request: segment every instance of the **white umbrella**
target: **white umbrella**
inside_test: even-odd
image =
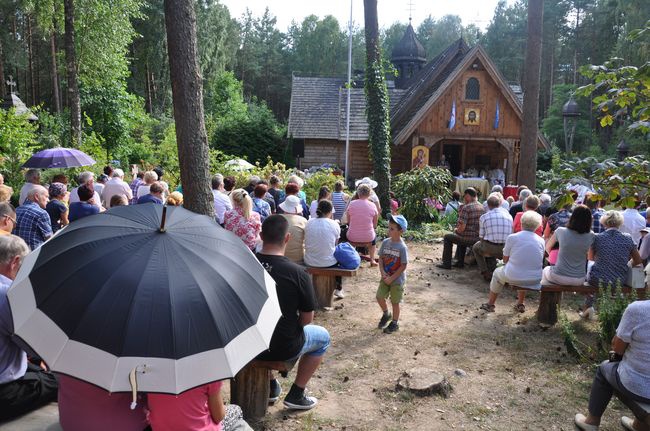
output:
[[[243,159],[234,159],[227,162],[226,162],[225,166],[233,170],[238,171],[244,171],[253,169],[255,166]]]

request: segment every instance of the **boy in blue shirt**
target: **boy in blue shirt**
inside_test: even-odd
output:
[[[401,215],[389,215],[388,237],[383,241],[379,250],[379,267],[381,278],[376,296],[379,305],[383,313],[378,326],[384,333],[389,334],[395,332],[399,329],[400,303],[403,297],[406,276],[405,272],[408,260],[408,252],[407,247],[401,237],[406,230],[408,225],[407,220]],[[392,314],[388,311],[387,300],[390,296],[392,307]],[[386,325],[390,320],[390,324]]]

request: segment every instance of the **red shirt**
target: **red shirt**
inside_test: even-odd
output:
[[[522,230],[521,223],[521,219],[524,213],[525,212],[520,212],[515,215],[515,217],[513,221],[513,233],[516,233],[521,231]],[[541,237],[542,235],[543,237],[543,226],[541,225],[536,229],[535,233]]]

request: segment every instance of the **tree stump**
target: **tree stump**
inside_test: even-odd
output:
[[[437,394],[447,398],[453,389],[451,385],[444,376],[426,368],[414,368],[407,371],[398,379],[396,387],[397,390],[412,392],[414,395],[422,397]]]
[[[557,307],[560,303],[562,298],[562,292],[555,292],[541,291],[540,300],[538,311],[538,322],[545,325],[556,325],[558,318],[557,311]]]
[[[269,369],[261,367],[256,367],[251,363],[240,370],[231,382],[231,403],[241,407],[245,419],[258,419],[265,416],[267,409],[270,390],[269,377]]]
[[[316,300],[318,308],[322,309],[327,307],[331,308],[333,305],[333,293],[337,286],[336,283],[336,277],[333,275],[320,275],[314,274],[312,277]]]

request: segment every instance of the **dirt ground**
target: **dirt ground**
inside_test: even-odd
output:
[[[272,406],[263,422],[254,425],[256,430],[288,431],[331,430],[359,431],[366,430],[572,430],[574,413],[585,412],[593,371],[593,367],[577,364],[575,359],[568,356],[558,327],[545,330],[539,327],[534,314],[538,304],[536,294],[529,295],[526,312],[518,315],[512,308],[515,292],[505,292],[497,303],[496,313],[485,314],[477,309],[487,296],[488,284],[482,280],[475,266],[447,271],[436,268],[442,249],[441,245],[409,244],[410,255],[407,286],[399,332],[387,336],[375,327],[381,314],[374,298],[379,277],[377,268],[369,268],[365,262],[357,278],[344,280],[346,298],[335,303],[338,309],[317,313],[315,323],[326,327],[332,335],[332,345],[321,367],[308,385],[308,390],[319,399],[319,405],[310,412],[295,413],[286,411],[280,404]],[[425,367],[445,375],[454,388],[448,399],[438,396],[420,398],[395,390],[396,381],[403,372],[415,367]],[[603,430],[620,429],[619,417],[630,413],[616,400],[610,406],[604,417]],[[576,329],[582,339],[595,341],[596,323],[579,322]],[[582,298],[566,296],[562,308],[573,321],[578,319],[575,308]],[[280,380],[285,394],[293,380],[293,373]],[[454,374],[459,368],[467,374],[461,377]]]

